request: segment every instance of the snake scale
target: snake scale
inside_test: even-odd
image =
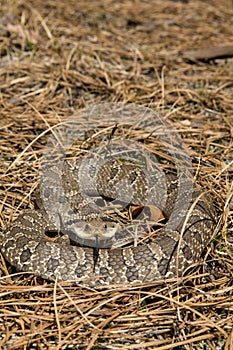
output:
[[[90,285],[141,282],[146,282],[167,277],[181,276],[188,267],[199,260],[201,254],[211,238],[216,224],[211,204],[207,204],[205,197],[201,195],[196,188],[193,192],[187,213],[173,207],[177,197],[178,181],[167,177],[167,197],[165,205],[162,209],[165,217],[169,217],[172,212],[175,219],[174,229],[166,230],[166,226],[159,231],[154,239],[147,244],[109,249],[104,248],[98,250],[98,259],[95,261],[93,248],[73,245],[66,243],[54,242],[45,237],[45,232],[56,229],[42,206],[37,209],[24,212],[0,234],[0,245],[1,251],[7,261],[21,271],[31,272],[35,274],[51,280],[70,281],[77,281]],[[142,182],[140,172],[133,173],[124,164],[118,166],[118,171],[109,160],[98,181],[102,188],[107,176],[108,182],[118,176],[124,166],[126,175],[131,172],[131,184],[136,181]],[[79,189],[77,184],[68,185],[67,194],[72,202],[74,191],[79,196]],[[67,184],[72,172],[70,165],[66,162],[63,177]],[[114,186],[110,184],[107,194],[103,191],[103,196],[111,197],[111,190]],[[186,193],[184,192],[180,200],[185,200]],[[85,210],[90,211],[88,202],[85,206]],[[135,198],[134,204],[139,204]],[[48,177],[45,182],[50,182]]]

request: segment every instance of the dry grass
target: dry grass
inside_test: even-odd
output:
[[[182,280],[156,281],[150,284],[131,286],[113,286],[95,289],[49,282],[27,274],[10,275],[14,272],[2,257],[0,287],[0,349],[153,349],[220,349],[229,350],[233,348],[232,221],[233,204],[232,193],[233,167],[232,163],[233,133],[233,106],[232,59],[192,64],[183,58],[182,52],[206,46],[228,45],[232,43],[232,1],[196,1],[189,2],[158,0],[153,2],[129,1],[120,2],[110,0],[85,2],[48,0],[24,1],[2,0],[0,8],[0,73],[1,89],[0,98],[1,110],[0,129],[1,223],[2,229],[24,209],[30,206],[30,197],[38,181],[38,166],[45,142],[48,129],[76,111],[100,101],[115,101],[139,103],[160,112],[180,133],[193,159],[199,182],[206,190],[210,190],[220,220],[215,237],[206,251],[202,261],[191,274]]]

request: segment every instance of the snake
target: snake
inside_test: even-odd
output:
[[[42,175],[34,209],[23,212],[0,233],[0,250],[5,259],[18,270],[32,273],[49,280],[70,281],[91,286],[150,282],[163,279],[183,276],[188,273],[193,266],[200,261],[201,256],[214,234],[217,221],[217,217],[213,203],[201,189],[197,187],[188,169],[192,167],[181,139],[171,125],[152,110],[133,104],[106,103],[88,107],[59,127],[48,142],[45,160],[45,171]],[[93,140],[94,158],[86,158],[84,163],[81,156],[73,160],[61,157],[77,139],[84,139],[86,130],[94,130],[94,135],[104,135],[102,125],[113,138],[115,130],[119,129],[116,139],[123,135],[124,142],[118,147],[111,141],[112,147],[109,151],[109,139],[103,138],[106,148],[95,147],[95,136],[88,139]],[[135,141],[135,130],[139,130],[139,138],[147,140],[157,138],[174,158],[177,171],[173,172],[160,171],[156,161],[146,155],[142,157],[142,153]],[[162,221],[156,222],[153,212],[158,208]],[[133,144],[127,141],[132,125]],[[102,157],[97,162],[95,158],[102,153]],[[165,168],[169,158],[165,158]],[[87,149],[81,147],[84,154]]]
[[[204,249],[212,237],[216,223],[216,219],[212,205],[196,187],[192,192],[191,199],[187,210],[174,206],[178,195],[179,182],[176,177],[165,176],[167,191],[166,201],[163,208],[160,208],[165,218],[174,217],[172,227],[168,228],[165,224],[157,233],[151,241],[134,246],[128,244],[122,247],[111,248],[112,238],[116,238],[117,227],[125,225],[117,223],[107,212],[99,212],[97,206],[92,207],[80,189],[80,183],[75,181],[77,173],[80,169],[80,162],[76,162],[74,167],[66,160],[63,165],[62,178],[65,193],[57,193],[59,186],[55,186],[58,203],[64,202],[64,196],[70,208],[59,218],[62,223],[69,217],[69,223],[58,228],[53,219],[55,211],[49,216],[39,198],[37,208],[23,212],[0,234],[0,248],[3,255],[9,263],[21,271],[29,272],[50,280],[71,281],[82,283],[93,286],[98,285],[120,284],[140,282],[149,282],[165,278],[183,275],[186,269],[199,260]],[[145,193],[154,186],[145,184],[143,171],[134,165],[110,159],[95,170],[98,198],[116,199],[116,186],[124,175],[128,180],[127,184],[133,188],[133,195],[129,204],[145,206]],[[57,208],[54,198],[54,191],[51,196],[51,184],[57,183],[51,174],[56,173],[58,169],[54,167],[44,179],[44,191],[43,196],[47,198],[48,206]],[[45,233],[54,231],[62,231],[69,234],[60,237],[57,241],[51,241]],[[71,244],[69,237],[70,232],[73,240],[80,239],[81,245]],[[160,188],[162,180],[159,176],[156,180],[156,187]],[[187,194],[185,190],[181,195],[181,202],[186,200]],[[83,223],[75,231],[75,226],[77,222]],[[87,240],[90,235],[88,247],[82,245]],[[99,241],[98,250],[95,246],[97,237]],[[74,216],[68,216],[71,207]],[[143,190],[139,186],[144,183]],[[88,221],[80,220],[85,217]]]

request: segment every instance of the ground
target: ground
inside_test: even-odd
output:
[[[0,102],[1,106],[0,123],[1,175],[0,212],[2,229],[21,212],[32,205],[30,198],[39,181],[39,162],[46,140],[46,136],[53,126],[85,107],[102,102],[121,102],[136,103],[150,108],[159,113],[179,132],[194,163],[194,168],[198,183],[204,190],[209,192],[219,219],[214,237],[193,272],[181,280],[158,281],[148,284],[132,286],[114,286],[96,289],[50,282],[28,274],[17,273],[2,257],[0,287],[0,349],[7,349],[191,349],[233,349],[232,228],[232,189],[233,169],[232,165],[233,105],[233,59],[229,57],[202,61],[194,60],[191,51],[211,47],[232,46],[233,4],[231,0],[181,1],[158,0],[148,1],[80,1],[38,0],[32,1],[2,0],[0,8]]]

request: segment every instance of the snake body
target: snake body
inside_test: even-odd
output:
[[[167,200],[162,212],[167,217],[173,215],[175,225],[171,228],[165,227],[159,231],[155,238],[147,244],[113,249],[100,249],[98,253],[98,259],[95,261],[95,250],[90,247],[77,246],[59,242],[53,242],[45,236],[45,232],[57,229],[42,206],[37,209],[24,212],[0,234],[0,245],[1,251],[7,261],[21,271],[27,271],[51,280],[70,281],[82,282],[91,285],[118,283],[147,282],[167,277],[181,276],[190,265],[198,261],[204,249],[212,236],[216,224],[211,204],[207,205],[205,198],[195,188],[193,192],[188,211],[184,212],[173,206],[177,197],[178,182],[167,177]],[[73,198],[72,193],[79,193],[69,184],[67,191],[70,202]],[[71,171],[69,167],[65,172],[64,178],[68,184]],[[110,176],[112,180],[117,174],[113,171]],[[181,200],[185,200],[186,192]],[[108,165],[105,169],[111,169]],[[101,184],[101,178],[97,181]],[[87,212],[90,206],[87,204]],[[138,174],[140,181],[141,173]],[[106,177],[104,171],[102,176]]]

